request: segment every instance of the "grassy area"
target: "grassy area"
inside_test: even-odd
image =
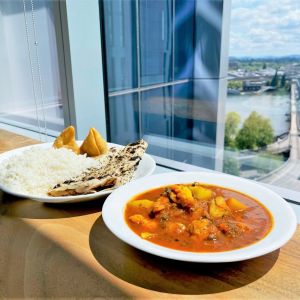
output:
[[[291,93],[287,90],[288,89],[284,87],[281,87],[277,88],[274,92],[273,91],[274,95],[278,95],[280,96],[288,94],[289,94]]]

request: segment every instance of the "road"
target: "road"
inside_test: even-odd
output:
[[[289,135],[290,155],[288,162],[277,172],[273,173],[266,177],[260,181],[272,184],[287,188],[292,189],[300,190],[300,180],[298,179],[300,176],[300,140],[299,131],[297,125],[297,120],[296,97],[296,84],[294,81],[291,86],[291,123]]]

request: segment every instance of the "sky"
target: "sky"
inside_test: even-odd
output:
[[[251,56],[255,57],[262,56],[282,56],[294,54],[300,55],[300,0],[232,0],[230,39],[230,56]]]

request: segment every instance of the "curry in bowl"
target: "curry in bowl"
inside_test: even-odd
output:
[[[272,215],[263,205],[253,198],[234,190],[218,186],[193,183],[191,184],[176,184],[153,189],[134,196],[127,204],[125,210],[125,219],[129,227],[142,238],[161,246],[183,251],[200,252],[218,252],[232,250],[248,246],[264,238],[271,230],[273,223]]]

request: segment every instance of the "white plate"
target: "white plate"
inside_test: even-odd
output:
[[[131,182],[114,191],[105,201],[102,212],[103,219],[108,228],[119,238],[130,245],[146,252],[163,257],[183,261],[213,263],[240,261],[260,256],[276,250],[285,244],[292,236],[296,229],[296,217],[294,212],[288,203],[278,195],[272,191],[252,181],[228,175],[218,173],[194,172],[173,172],[170,173],[154,175]],[[186,183],[191,183],[198,182],[216,185],[236,190],[253,197],[261,202],[270,211],[273,216],[274,222],[273,227],[266,237],[256,243],[246,247],[235,250],[220,252],[209,253],[205,252],[188,252],[176,250],[157,245],[141,238],[129,228],[124,218],[124,213],[127,202],[135,195],[143,192],[147,190],[171,184]]]
[[[87,201],[110,194],[113,190],[101,191],[97,192],[93,194],[70,196],[57,197],[41,196],[19,193],[11,189],[6,187],[0,183],[0,188],[5,192],[19,197],[28,198],[42,202],[51,203],[66,203]],[[156,166],[155,162],[151,156],[145,153],[134,175],[134,180],[142,177],[147,176],[153,173]],[[2,162],[8,158],[20,154],[24,151],[29,149],[33,147],[38,147],[46,149],[52,147],[52,143],[45,143],[19,148],[0,154],[0,168]],[[109,143],[110,147],[122,148],[124,147],[116,144]],[[82,141],[78,141],[79,146]]]

